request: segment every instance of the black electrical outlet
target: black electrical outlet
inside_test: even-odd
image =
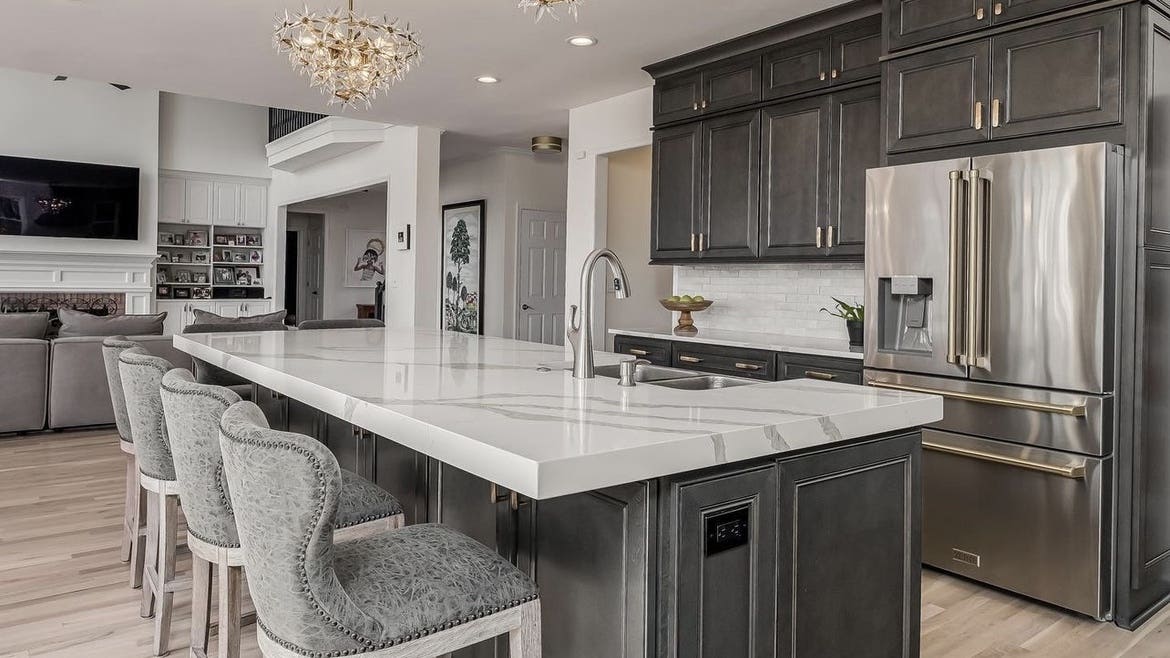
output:
[[[750,538],[750,507],[745,506],[713,515],[705,518],[705,555],[710,556],[726,550],[747,544]]]

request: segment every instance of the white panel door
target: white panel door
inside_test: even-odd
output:
[[[160,176],[159,183],[159,222],[181,223],[186,220],[185,205],[185,181],[181,178],[166,176]]]
[[[187,179],[185,183],[185,194],[186,220],[191,223],[208,224],[212,223],[212,185],[210,181],[195,180]]]
[[[518,226],[518,248],[519,252],[516,339],[559,345],[563,344],[565,331],[564,325],[566,220],[564,212],[520,210]]]
[[[216,181],[214,185],[214,223],[221,226],[226,225],[237,226],[241,224],[241,185],[237,183],[224,182]]]
[[[260,228],[266,227],[267,206],[266,197],[267,189],[264,185],[244,184],[241,188],[241,201],[240,205],[241,213],[239,218],[241,226]]]

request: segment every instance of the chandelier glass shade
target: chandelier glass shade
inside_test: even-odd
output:
[[[348,10],[337,9],[320,12],[305,7],[303,11],[293,14],[287,12],[277,17],[273,40],[277,52],[287,54],[294,69],[310,78],[310,86],[317,87],[329,98],[329,103],[353,107],[363,104],[368,108],[379,92],[386,92],[392,84],[401,80],[421,59],[421,46],[409,25],[404,28],[395,20],[372,18],[356,13],[350,0]]]
[[[578,20],[578,10],[581,0],[520,0],[519,7],[526,12],[530,9],[536,9],[536,22],[538,22],[547,14],[554,20],[560,21],[557,11],[558,5],[563,5],[568,13],[574,20]]]

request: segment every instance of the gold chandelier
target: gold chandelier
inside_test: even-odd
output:
[[[306,5],[302,12],[290,15],[287,11],[276,19],[274,42],[277,53],[287,53],[295,71],[309,76],[311,86],[320,88],[329,98],[329,105],[339,103],[353,108],[363,101],[367,109],[380,91],[387,91],[391,84],[401,80],[421,59],[421,46],[409,25],[402,29],[397,20],[371,18],[355,13],[352,0],[348,1],[348,11],[337,9],[326,12],[311,11]]]
[[[532,8],[536,8],[536,22],[539,22],[546,14],[555,20],[560,20],[556,10],[557,5],[565,5],[568,13],[574,20],[578,20],[578,10],[581,0],[520,0],[519,7],[527,13],[528,9]]]

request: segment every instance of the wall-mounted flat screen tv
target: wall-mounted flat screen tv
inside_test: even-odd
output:
[[[139,168],[0,156],[0,236],[36,236],[135,240],[138,236],[139,199]]]

